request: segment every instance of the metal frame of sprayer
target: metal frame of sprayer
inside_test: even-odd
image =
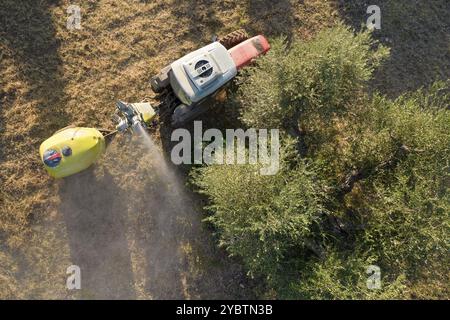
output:
[[[125,132],[130,128],[134,133],[138,133],[138,126],[147,127],[156,115],[157,111],[152,107],[150,103],[146,102],[134,103],[126,103],[122,101],[116,101],[116,111],[113,117],[113,121],[117,123],[116,128],[115,126],[117,132]]]

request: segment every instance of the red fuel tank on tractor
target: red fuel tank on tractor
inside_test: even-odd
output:
[[[255,59],[259,56],[266,53],[270,49],[270,45],[266,38],[261,35],[257,36],[249,39],[235,46],[228,50],[238,70],[244,67],[249,64]]]

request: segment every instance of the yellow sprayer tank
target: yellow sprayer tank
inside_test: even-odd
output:
[[[87,168],[95,162],[104,152],[106,148],[105,139],[101,132],[94,128],[76,127],[67,127],[58,131],[52,136],[43,142],[40,147],[40,157],[44,164],[46,169],[51,176],[55,178],[62,178],[79,172]]]

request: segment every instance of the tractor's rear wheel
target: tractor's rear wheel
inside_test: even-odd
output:
[[[172,113],[171,125],[174,129],[181,126],[187,122],[192,120],[194,119],[203,112],[203,110],[197,106],[188,106],[183,104],[179,104],[174,110],[173,115]]]
[[[171,121],[171,125],[173,128],[177,128],[195,119],[201,115],[209,110],[210,106],[204,103],[200,103],[200,104],[189,106],[182,104],[178,105],[174,110]]]
[[[227,49],[229,49],[246,40],[250,37],[244,29],[239,29],[228,34],[220,39],[219,40],[220,43]]]

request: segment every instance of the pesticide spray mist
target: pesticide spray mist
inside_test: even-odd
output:
[[[156,173],[159,177],[165,179],[166,183],[174,187],[173,191],[178,193],[181,192],[180,186],[181,188],[180,181],[176,177],[173,171],[169,169],[167,162],[164,158],[162,153],[145,128],[140,124],[138,124],[135,129],[136,131],[137,137],[149,153],[151,159],[157,170]]]
[[[147,280],[146,290],[151,293],[152,298],[161,299],[186,298],[183,277],[186,267],[182,247],[187,235],[193,231],[192,224],[195,214],[193,210],[195,206],[185,192],[182,180],[170,166],[159,147],[144,127],[140,125],[136,129],[134,141],[144,147],[145,154],[141,154],[145,163],[139,172],[142,176],[144,186],[139,193],[139,198],[134,197],[133,204],[135,208],[134,212],[144,220],[146,225],[141,225],[140,239],[147,239],[142,241],[141,246],[145,253],[147,267],[146,274]]]
[[[131,137],[121,136],[110,145],[102,162],[82,173],[69,177],[61,182],[59,193],[61,199],[59,209],[64,219],[72,263],[80,267],[82,279],[81,290],[74,296],[89,299],[132,299],[136,298],[165,299],[186,298],[183,277],[187,270],[182,248],[186,238],[195,237],[193,224],[194,206],[183,190],[183,183],[166,161],[161,150],[143,127],[138,127],[136,133]]]
[[[245,276],[240,266],[229,261],[227,257],[218,252],[209,232],[204,230],[201,223],[202,215],[200,204],[185,188],[183,179],[165,158],[163,152],[144,128],[139,127],[133,136],[120,136],[112,142],[101,162],[90,169],[61,181],[59,192],[60,202],[59,211],[64,220],[65,230],[61,230],[67,240],[71,263],[81,268],[81,289],[68,292],[68,298],[97,299],[148,299],[237,298],[243,291],[242,282]],[[63,271],[68,266],[62,266]]]

